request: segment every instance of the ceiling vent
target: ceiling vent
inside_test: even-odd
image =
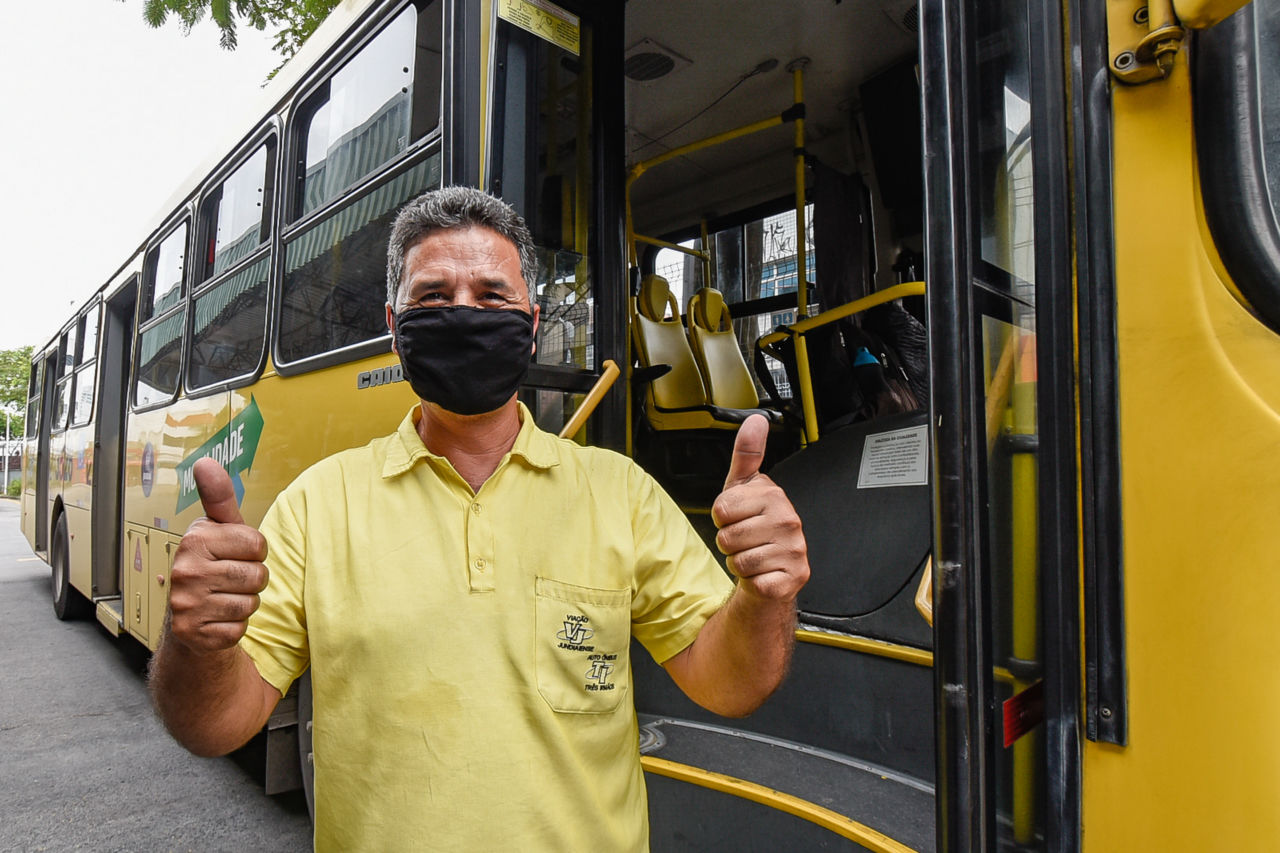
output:
[[[627,50],[624,62],[624,74],[628,79],[638,82],[648,82],[662,78],[691,64],[690,60],[650,38],[645,37]]]
[[[919,14],[917,0],[891,0],[881,6],[882,11],[903,31],[913,36],[918,35],[919,27]]]

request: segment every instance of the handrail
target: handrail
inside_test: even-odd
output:
[[[581,404],[558,434],[562,438],[570,438],[578,432],[620,375],[620,369],[614,360],[605,360],[603,367],[603,371]]]
[[[779,330],[760,337],[757,341],[757,348],[778,359],[782,356],[771,347],[791,337],[795,342],[796,365],[800,387],[798,391],[802,404],[805,438],[810,444],[818,439],[819,433],[809,366],[803,335],[812,330],[844,318],[905,297],[924,295],[926,288],[925,282],[918,281],[898,284],[796,322]]]

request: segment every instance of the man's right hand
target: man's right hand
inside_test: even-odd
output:
[[[169,604],[171,613],[170,636],[195,653],[215,652],[235,647],[247,627],[247,621],[259,606],[259,594],[267,586],[268,572],[263,562],[267,553],[266,539],[255,529],[243,522],[229,475],[218,462],[210,458],[202,458],[193,465],[193,474],[205,515],[193,523],[181,540],[172,568]]]

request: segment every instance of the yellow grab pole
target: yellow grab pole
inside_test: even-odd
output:
[[[806,202],[805,187],[805,137],[803,112],[796,117],[794,125],[796,220],[797,296],[797,320],[803,320],[807,315],[808,297],[805,213]],[[796,105],[803,105],[803,72],[810,60],[806,57],[801,57],[788,64],[787,68],[793,75],[794,101]]]
[[[581,428],[619,376],[620,370],[616,362],[610,359],[605,361],[602,373],[581,404],[559,433],[560,438],[572,438]]]

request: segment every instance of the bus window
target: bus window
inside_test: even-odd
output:
[[[338,71],[301,107],[302,125],[295,130],[301,147],[296,178],[296,216],[303,216],[320,207],[406,149],[411,142],[439,124],[442,48],[441,4],[424,4],[421,16],[413,5],[405,9]]]
[[[158,316],[179,303],[181,299],[187,235],[187,224],[183,223],[161,242],[149,259],[148,292],[151,298],[143,301],[141,321]]]
[[[58,376],[63,376],[73,370],[77,362],[77,353],[76,349],[77,333],[76,325],[72,325],[62,336],[59,348],[61,355],[61,360],[58,372]]]
[[[29,400],[27,408],[25,423],[25,437],[33,437],[38,433],[40,412],[41,393],[43,389],[43,375],[45,363],[45,359],[38,357],[33,363],[30,371]]]
[[[79,364],[84,364],[95,359],[97,354],[97,344],[100,324],[101,302],[95,304],[81,317],[80,328],[80,335],[81,339]]]
[[[69,414],[69,426],[79,426],[89,422],[92,412],[95,389],[96,363],[96,352],[101,306],[100,302],[95,304],[81,316],[78,326],[80,341],[78,367],[75,374],[74,391]]]
[[[194,390],[250,376],[256,371],[261,360],[265,339],[269,258],[265,255],[255,263],[196,295],[193,301],[192,340],[187,379],[188,388]]]
[[[384,312],[387,244],[390,226],[398,207],[419,194],[440,184],[440,156],[439,152],[297,234],[286,237],[285,262],[275,356],[278,364],[284,365],[356,345],[387,335]]]
[[[275,146],[274,138],[261,146],[206,198],[202,211],[203,225],[207,249],[201,281],[221,275],[262,245],[269,238],[270,207],[272,195],[271,178],[273,171]]]
[[[68,373],[59,380],[57,384],[55,394],[53,415],[50,427],[51,432],[59,432],[66,428],[68,415],[71,405],[72,386],[74,378],[74,373]]]
[[[144,292],[152,296],[142,300],[135,368],[134,404],[138,409],[170,401],[179,387],[182,343],[185,314],[182,292],[188,223],[184,221],[148,253],[144,269]]]
[[[275,151],[274,136],[259,147],[206,198],[201,208],[201,232],[206,248],[200,280],[207,282],[194,292],[192,336],[185,386],[192,391],[252,377],[261,363],[266,340],[269,257],[265,250],[270,236],[270,204]]]

